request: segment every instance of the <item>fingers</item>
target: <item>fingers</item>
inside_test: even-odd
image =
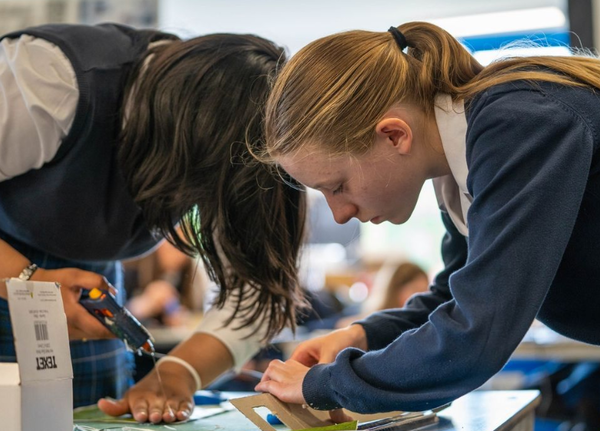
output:
[[[90,290],[94,288],[98,288],[102,290],[108,290],[112,293],[116,292],[116,289],[108,282],[106,278],[99,274],[93,272],[81,270],[76,270],[72,273],[71,286],[81,287],[85,289]]]
[[[176,419],[179,421],[187,420],[191,416],[194,406],[192,402],[188,401],[181,401],[177,409],[176,414]]]
[[[120,416],[130,412],[136,421],[142,423],[148,421],[148,403],[143,399],[138,399],[134,401],[132,406],[130,406],[130,400],[126,397],[119,400],[115,400],[108,398],[99,399],[98,406],[101,411],[111,416]]]
[[[335,350],[324,350],[326,351],[322,351],[322,353],[319,359],[318,364],[325,364],[330,363],[334,361],[339,351]]]
[[[279,360],[276,359],[271,361],[262,376],[260,382],[263,382],[271,380],[272,371],[274,366],[275,367],[279,365],[279,364],[283,364],[283,362]]]
[[[115,335],[109,330],[82,306],[78,303],[72,303],[68,305],[65,303],[65,312],[67,316],[67,320],[69,325],[69,334],[71,339],[80,339],[84,338],[95,339],[102,339],[115,338]]]
[[[282,397],[282,384],[274,380],[265,380],[267,381],[262,381],[255,387],[255,391],[260,392],[266,392],[270,393],[278,398],[283,400]]]
[[[329,412],[331,420],[335,423],[340,423],[353,421],[353,418],[347,415],[343,409],[335,409],[337,410],[332,410]]]
[[[146,398],[137,397],[134,399],[129,399],[113,400],[109,398],[104,398],[98,401],[98,408],[105,413],[112,416],[120,416],[127,413],[131,413],[135,420],[140,423],[149,422],[155,424],[163,422],[170,423],[189,419],[193,410],[193,402],[182,400],[171,399],[166,402],[161,398],[157,396],[149,396],[146,393]]]
[[[179,377],[167,374],[162,376],[162,385],[160,384],[157,373],[153,371],[146,376],[134,386],[127,391],[124,397],[128,402],[124,406],[121,401],[117,402],[117,406],[110,406],[106,403],[102,403],[101,409],[109,414],[118,413],[122,414],[130,411],[136,421],[141,422],[149,422],[154,424],[163,423],[170,423],[189,419],[192,414],[194,406],[193,401],[193,392],[186,385],[182,385]]]
[[[65,268],[67,269],[51,270],[45,271],[44,276],[46,279],[56,281],[61,284],[61,291],[69,332],[69,337],[71,340],[90,339],[104,339],[115,338],[115,335],[102,324],[79,303],[82,289],[90,289],[96,287],[105,290],[111,290],[117,292],[110,285],[104,277],[98,274],[73,268]]]
[[[194,407],[192,402],[181,399],[172,398],[165,402],[161,399],[157,399],[151,407],[150,406],[149,422],[156,424],[161,422],[170,423],[177,421],[187,420],[190,417]]]
[[[302,384],[305,376],[309,368],[293,360],[289,360],[285,363],[278,360],[273,360],[265,372],[261,381],[255,388],[256,391],[268,392],[285,402],[300,404],[305,402],[302,392]]]
[[[101,411],[109,415],[114,416],[120,416],[129,412],[129,407],[128,403],[125,399],[115,400],[108,398],[103,398],[98,401],[98,406]]]
[[[299,362],[306,366],[312,366],[317,364],[319,360],[318,354],[316,355],[312,352],[306,349],[301,349],[302,346],[299,346],[293,353],[290,358]]]
[[[116,296],[118,292],[118,290],[111,284],[107,282],[108,288],[108,289],[113,296]]]
[[[145,398],[137,398],[133,403],[131,409],[131,413],[134,418],[137,422],[143,423],[149,420],[150,411],[148,403]]]
[[[174,421],[175,415],[170,405],[168,399],[166,403],[161,399],[155,399],[149,406],[149,422],[155,424],[159,423],[163,421],[169,423]]]

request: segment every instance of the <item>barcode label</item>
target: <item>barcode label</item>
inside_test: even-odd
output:
[[[47,341],[49,338],[48,333],[47,322],[34,322],[35,334],[37,342],[38,341]]]

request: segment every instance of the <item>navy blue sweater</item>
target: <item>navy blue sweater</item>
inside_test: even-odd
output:
[[[587,343],[600,344],[600,164],[599,157],[600,97],[589,90],[544,83],[536,85],[519,82],[492,87],[467,104],[467,185],[473,201],[468,213],[469,237],[461,236],[445,213],[442,217],[447,230],[442,246],[445,268],[436,278],[429,292],[413,298],[404,309],[380,312],[359,323],[366,330],[369,352],[351,348],[341,351],[333,364],[313,366],[304,380],[303,393],[309,405],[321,409],[344,407],[357,412],[429,409],[453,400],[479,387],[503,367],[536,317],[559,333]]]

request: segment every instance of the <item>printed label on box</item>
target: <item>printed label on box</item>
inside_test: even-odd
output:
[[[69,346],[67,325],[60,290],[58,284],[50,282],[23,281],[18,279],[11,279],[6,282],[8,294],[10,314],[13,328],[17,358],[22,382],[41,381],[68,378],[72,378],[72,369]]]

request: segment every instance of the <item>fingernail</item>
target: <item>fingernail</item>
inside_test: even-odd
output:
[[[147,421],[147,412],[145,411],[140,411],[133,414],[136,421],[142,423]]]

